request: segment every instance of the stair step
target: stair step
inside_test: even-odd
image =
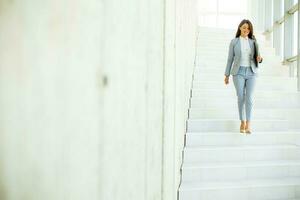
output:
[[[204,64],[202,63],[195,66],[195,74],[193,75],[201,76],[201,74],[206,73],[213,73],[220,74],[224,75],[226,66],[226,61],[218,63],[219,62],[215,62],[208,64]],[[284,73],[289,72],[289,67],[282,65],[279,63],[275,64],[269,63],[270,64],[265,63],[264,64],[260,64],[258,70],[258,75],[266,74],[267,75],[271,75],[279,73]]]
[[[233,35],[228,35],[224,37],[223,36],[215,35],[214,36],[206,34],[200,34],[196,44],[198,48],[203,48],[201,49],[209,48],[212,46],[214,46],[219,47],[219,46],[224,48],[225,46],[228,50],[231,40],[235,38],[234,37]],[[273,52],[275,52],[271,50],[274,49],[270,44],[269,42],[264,42],[264,40],[259,39],[256,41],[258,41],[260,49],[269,48],[266,50],[270,50]],[[214,38],[211,38],[212,37]]]
[[[182,186],[182,190],[193,190],[198,189],[202,190],[211,189],[239,188],[259,187],[274,186],[278,186],[285,185],[283,186],[289,185],[293,185],[300,186],[300,178],[296,177],[298,178],[292,178],[272,179],[266,179],[246,180],[242,180],[237,182],[235,181],[220,181],[214,182],[216,181],[206,182],[183,182]]]
[[[184,152],[184,163],[195,163],[216,162],[220,162],[233,161],[237,162],[244,161],[252,161],[275,160],[295,160],[299,159],[300,151],[300,146],[296,145],[218,145],[212,146],[214,145],[210,145],[204,146],[199,147],[185,147]]]
[[[197,60],[202,60],[221,61],[227,61],[229,49],[227,45],[226,47],[213,44],[207,44],[210,46],[208,48],[206,47],[202,44],[198,50],[197,55]],[[268,62],[272,62],[272,59],[275,58],[277,62],[281,63],[280,62],[282,61],[279,56],[275,55],[275,51],[273,50],[270,51],[266,49],[262,49],[261,54],[261,55],[263,58],[263,63]]]
[[[226,88],[226,90],[222,88],[214,89],[202,89],[204,88],[198,89],[192,89],[192,98],[197,97],[201,98],[207,96],[211,98],[219,98],[233,96],[231,97],[236,97],[236,94],[234,86],[231,84],[230,86]],[[276,98],[282,98],[283,96],[287,98],[300,98],[300,92],[295,91],[291,91],[269,90],[263,90],[259,88],[256,88],[255,93],[255,98],[271,98],[269,97]]]
[[[277,68],[271,71],[270,70],[266,70],[262,68],[260,68],[258,72],[258,78],[261,77],[269,76],[278,77],[289,77],[289,69],[283,69]],[[205,69],[200,72],[195,71],[194,76],[196,78],[200,78],[204,76],[207,76],[212,78],[212,80],[215,76],[215,78],[219,76],[220,77],[221,75],[222,79],[224,79],[225,67],[222,69],[214,71],[214,68],[206,70]]]
[[[224,57],[217,59],[212,58],[208,57],[204,57],[202,58],[197,58],[197,62],[195,64],[195,69],[199,70],[207,68],[208,69],[219,69],[225,71],[225,70],[227,63],[227,57]],[[259,70],[265,70],[265,69],[270,71],[278,68],[279,69],[289,69],[289,66],[281,64],[281,60],[276,61],[275,58],[270,58],[273,60],[265,60],[263,63],[259,64]]]
[[[194,76],[194,80],[205,79],[213,80],[217,79],[224,80],[225,66],[224,69],[222,73],[221,72],[216,73],[208,71],[209,72],[195,73],[194,72],[193,78]],[[290,75],[286,72],[282,73],[277,72],[279,71],[273,71],[275,72],[265,73],[260,73],[259,72],[258,77],[264,77],[262,78],[269,77],[279,78],[282,77],[289,78]],[[287,69],[286,71],[288,71]]]
[[[182,182],[191,181],[203,182],[206,181],[233,181],[250,180],[264,178],[275,178],[300,177],[300,160],[278,160],[276,161],[254,161],[232,162],[224,162],[220,163],[216,162],[211,162],[199,164],[191,163],[184,164],[182,167]]]
[[[202,132],[209,131],[213,132],[218,131],[239,131],[240,123],[240,122],[237,117],[237,119],[188,119],[187,122],[187,131],[190,132]],[[288,130],[289,126],[289,124],[288,120],[271,120],[265,119],[263,120],[252,120],[252,129],[253,133],[257,131],[284,131]]]
[[[222,50],[210,50],[212,51],[199,50],[198,54],[195,59],[195,66],[198,67],[202,67],[207,66],[205,67],[214,66],[219,67],[223,66],[226,67],[228,56],[228,49],[224,49]],[[262,54],[261,55],[263,58],[263,62],[258,66],[265,66],[270,68],[273,67],[269,65],[271,65],[288,67],[288,65],[283,65],[282,61],[283,61],[281,57],[269,52],[268,53]]]
[[[297,166],[299,165],[300,167],[300,160],[264,160],[262,161],[251,161],[231,162],[221,162],[223,163],[217,162],[195,163],[185,163],[182,167],[182,169],[199,169],[214,168],[218,169],[220,168],[235,167],[239,168],[240,167],[248,167],[267,166],[292,166],[296,165]],[[296,173],[300,173],[300,170],[299,172]]]
[[[179,192],[179,200],[222,200],[278,200],[282,199],[286,200],[291,199],[296,199],[300,198],[300,178],[282,178],[278,179],[258,179],[254,180],[232,181],[223,181],[201,182],[183,182],[180,187]]]
[[[286,80],[284,83],[276,80],[268,79],[270,80],[264,79],[260,79],[260,76],[256,81],[256,89],[265,90],[277,90],[288,91],[292,91],[296,92],[297,90],[297,80],[291,79]],[[223,79],[219,78],[221,79],[205,80],[194,80],[192,89],[219,89],[223,88],[226,89],[230,88],[235,89],[233,83],[232,78],[228,81],[230,81],[230,85],[225,85],[224,82],[224,77]]]
[[[219,145],[264,145],[262,144],[270,145],[274,144],[278,145],[283,144],[281,145],[288,144],[296,144],[297,141],[300,141],[300,132],[294,131],[271,132],[264,131],[258,132],[252,133],[249,138],[248,135],[243,135],[238,132],[190,132],[186,133],[186,147],[196,147],[212,145],[212,146]]]
[[[194,76],[193,82],[204,81],[219,81],[221,80],[223,84],[225,68],[224,66],[224,72],[221,74],[217,74],[209,73],[205,74],[209,76],[205,76],[204,74],[200,74],[196,76],[195,77],[195,73]],[[275,82],[277,81],[282,83],[294,81],[295,82],[297,82],[297,78],[296,77],[282,76],[259,76],[259,80],[262,82],[268,82],[266,81]],[[232,80],[232,75],[231,77],[230,75],[231,79],[229,80]]]
[[[200,35],[199,36],[197,42],[198,45],[205,44],[215,43],[218,44],[227,44],[225,45],[229,46],[231,40],[234,38],[235,34],[230,33],[223,36],[218,34],[212,33],[214,32],[208,33],[208,32],[206,33],[202,32],[198,34]],[[265,47],[273,48],[272,45],[270,45],[271,42],[261,37],[256,39],[259,43],[261,48],[267,46]]]
[[[191,101],[191,110],[196,108],[200,108],[202,109],[207,108],[211,108],[222,109],[226,108],[226,110],[237,110],[238,105],[237,102],[237,97],[227,97],[222,99],[216,98],[204,97],[202,98],[192,98]],[[270,108],[295,108],[300,109],[300,99],[296,98],[293,98],[289,99],[284,97],[277,99],[270,97],[264,99],[262,98],[256,98],[254,94],[254,99],[253,106],[255,109],[258,108]]]
[[[300,119],[300,109],[296,109],[292,108],[288,109],[286,108],[276,109],[272,108],[268,109],[264,108],[254,108],[252,112],[252,116],[253,120],[272,119],[283,119],[287,120],[294,119]],[[198,108],[193,108],[189,110],[189,119],[219,119],[217,118],[226,119],[233,119],[238,117],[238,111],[234,112],[228,112],[228,110],[224,109],[208,108],[196,109]]]

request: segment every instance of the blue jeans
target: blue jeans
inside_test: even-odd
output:
[[[253,104],[253,93],[256,82],[256,80],[257,74],[252,71],[251,67],[246,67],[240,66],[237,74],[233,76],[233,80],[236,91],[236,92],[238,99],[238,104],[239,116],[240,120],[245,121],[245,114],[244,110],[246,110],[246,120],[249,121],[251,120],[251,115]]]

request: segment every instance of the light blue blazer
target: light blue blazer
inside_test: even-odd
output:
[[[239,37],[232,39],[229,46],[229,50],[226,68],[225,71],[225,76],[234,75],[236,75],[238,72],[240,66],[241,54],[241,46]],[[251,51],[251,57],[250,61],[251,67],[254,73],[257,73],[258,69],[258,63],[256,62],[256,58],[254,58],[255,50],[254,46],[256,49],[257,55],[261,55],[260,54],[257,42],[254,40],[249,38],[248,40],[250,45]],[[255,42],[255,46],[254,44]]]

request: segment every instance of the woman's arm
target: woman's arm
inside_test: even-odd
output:
[[[234,57],[234,40],[235,39],[231,40],[229,47],[229,49],[227,63],[225,71],[225,76],[230,76],[230,73]]]

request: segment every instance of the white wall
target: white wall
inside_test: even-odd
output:
[[[265,31],[265,0],[247,0],[249,1],[248,5],[249,18],[251,21],[254,27],[254,32],[258,31],[263,32]]]
[[[208,0],[198,0],[198,18],[199,18],[198,22],[199,26],[210,27],[215,27],[219,28],[232,29],[236,30],[240,22],[244,19],[249,19],[252,23],[254,27],[254,32],[258,31],[260,32],[264,31],[265,21],[265,0],[214,0],[206,1]]]
[[[198,13],[199,21],[198,19],[199,26],[210,27],[216,27],[226,29],[235,29],[242,20],[243,19],[248,18],[249,14],[249,4],[250,0],[209,0],[210,1],[204,0],[198,0]]]
[[[196,1],[172,0],[132,1],[122,2],[114,0],[91,0],[87,1],[79,0],[12,1],[2,0],[0,4],[0,134],[0,200],[80,200],[88,198],[90,200],[160,200],[175,200],[180,179],[180,172],[189,94],[195,53],[196,27]]]

